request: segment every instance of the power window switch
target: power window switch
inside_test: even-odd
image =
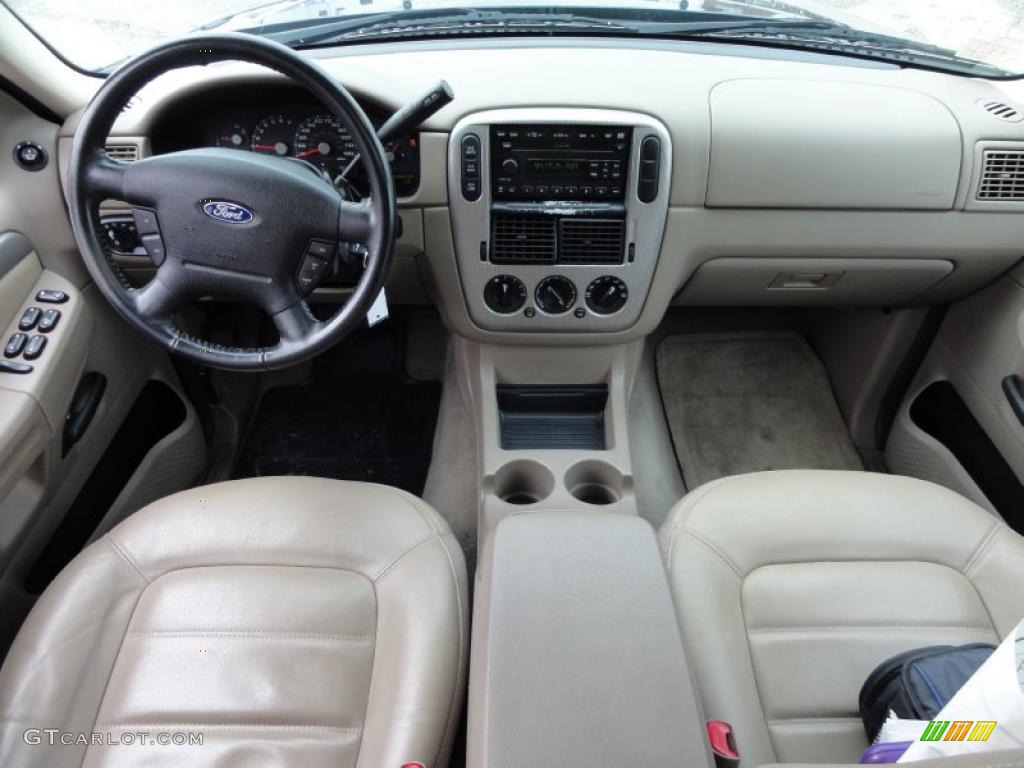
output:
[[[35,360],[41,355],[47,343],[47,337],[40,335],[34,335],[29,340],[25,346],[23,356],[27,360]]]
[[[11,335],[8,340],[4,348],[4,357],[11,358],[18,356],[22,351],[27,341],[27,335],[19,332]]]
[[[65,292],[57,290],[44,290],[37,291],[36,300],[45,303],[65,303],[69,297]]]
[[[53,330],[56,326],[61,316],[60,311],[55,309],[49,309],[44,311],[37,325],[37,330],[42,333],[47,333]]]
[[[23,363],[17,362],[12,360],[0,359],[0,372],[20,374],[26,374],[32,372],[33,366]]]
[[[38,307],[33,306],[26,309],[20,319],[18,326],[20,331],[28,331],[33,329],[39,320],[39,319],[43,311]]]

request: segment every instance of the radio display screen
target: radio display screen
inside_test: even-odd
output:
[[[566,173],[574,174],[578,173],[584,169],[584,165],[582,161],[569,159],[548,159],[530,158],[528,161],[528,169],[531,173],[546,174],[553,173],[557,174]]]

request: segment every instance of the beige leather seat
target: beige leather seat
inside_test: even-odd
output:
[[[0,673],[0,766],[216,766],[394,767],[417,761],[431,768],[445,761],[457,727],[467,643],[466,584],[463,556],[443,519],[423,502],[406,493],[382,486],[307,478],[263,478],[212,485],[171,496],[141,510],[75,558],[40,599],[22,629]],[[26,744],[25,730],[50,728],[71,734],[103,733],[100,745],[51,746]],[[161,733],[200,733],[203,745],[150,745]],[[109,745],[146,731],[141,743]]]
[[[856,762],[867,741],[857,711],[858,690],[871,670],[890,655],[919,646],[1001,640],[1024,616],[1024,540],[986,511],[943,487],[907,478],[858,472],[780,471],[737,476],[712,482],[691,492],[676,506],[662,531],[662,542],[684,642],[708,719],[722,719],[733,725],[743,765],[754,766],[776,762]]]

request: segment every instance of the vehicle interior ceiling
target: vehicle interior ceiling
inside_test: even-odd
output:
[[[602,552],[614,571],[634,533],[608,517],[647,521],[637,552],[663,527],[663,553],[676,528],[705,524],[698,507],[680,513],[679,500],[707,483],[766,470],[839,470],[918,478],[953,491],[1024,534],[1024,85],[857,57],[716,42],[622,41],[605,38],[419,41],[324,47],[303,52],[353,95],[374,128],[443,79],[453,98],[424,122],[385,143],[397,210],[394,251],[386,278],[386,316],[304,361],[270,370],[226,370],[172,354],[124,321],[84,267],[69,215],[73,144],[88,103],[104,80],[72,69],[0,8],[0,314],[9,340],[30,307],[59,312],[39,354],[7,355],[32,373],[0,372],[0,646],[6,651],[41,593],[76,555],[145,505],[180,491],[226,480],[296,475],[382,483],[420,497],[448,523],[466,559],[474,607],[469,707],[488,711],[491,738],[485,749],[470,732],[470,761],[501,748],[502,720],[514,707],[480,681],[501,679],[517,625],[528,648],[537,613],[550,608],[540,580],[566,578],[576,563],[616,601],[621,623],[648,622],[628,592],[665,577],[623,568],[622,583],[598,574]],[[125,164],[211,146],[313,157],[330,179],[346,170],[355,140],[308,90],[257,64],[219,61],[169,71],[142,88],[120,112],[106,140],[106,155]],[[835,749],[796,730],[807,711],[772,710],[769,661],[778,648],[754,633],[750,647],[771,743],[765,762],[853,762],[864,735],[849,724],[857,704],[821,716]],[[214,349],[276,348],[287,336],[265,311],[230,296],[201,296],[174,313],[180,333]],[[156,271],[145,225],[130,203],[107,198],[98,209],[107,258],[131,289],[144,289]],[[351,299],[367,256],[355,243],[340,250],[305,298],[316,318],[326,320]],[[881,511],[876,495],[838,503],[852,527],[861,520],[881,546],[908,532],[902,513],[927,523],[932,497],[907,495],[904,509]],[[803,541],[795,499],[817,481],[795,474],[787,485],[751,495],[794,541]],[[515,623],[493,606],[479,628],[480,602],[502,589],[534,606]],[[984,632],[942,631],[915,639],[957,642],[994,638],[1002,620],[993,612]],[[700,629],[679,618],[689,665],[701,664]],[[357,166],[344,179],[351,200],[368,194],[374,174]],[[746,579],[744,600],[768,581],[767,565]],[[843,558],[842,523],[830,550],[804,560]],[[704,707],[714,709],[720,698],[697,672]],[[564,513],[528,529],[525,520],[544,511]],[[733,502],[721,501],[714,524],[725,525]],[[42,154],[40,166],[19,150],[27,141]],[[578,617],[566,609],[563,642]],[[72,297],[52,304],[40,290]],[[681,616],[691,598],[673,598]],[[327,144],[350,150],[329,157]]]

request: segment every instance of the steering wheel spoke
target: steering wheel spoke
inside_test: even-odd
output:
[[[130,293],[129,297],[133,309],[150,322],[161,324],[170,322],[174,313],[183,303],[178,291],[161,280],[160,274],[164,269],[160,267],[152,280],[143,287]]]
[[[305,301],[300,300],[287,308],[273,315],[272,318],[283,344],[294,344],[306,341],[318,331],[322,324],[313,315],[308,305]]]
[[[366,243],[374,233],[375,227],[374,210],[370,201],[355,202],[343,201],[340,207],[338,227],[339,240],[345,242]]]
[[[107,199],[125,201],[125,194],[124,190],[128,164],[123,162],[111,160],[105,154],[101,152],[88,162],[84,170],[85,176],[85,181],[91,197],[98,202]]]

